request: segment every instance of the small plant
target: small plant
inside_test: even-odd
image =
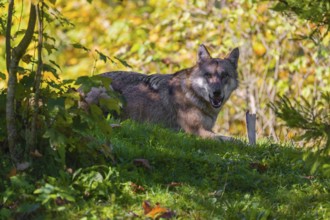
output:
[[[321,99],[314,103],[312,103],[303,97],[299,99],[292,99],[292,101],[286,96],[280,96],[278,100],[271,104],[271,107],[274,111],[277,117],[278,117],[285,121],[286,125],[291,128],[297,128],[302,130],[304,132],[300,135],[297,135],[299,139],[308,141],[312,141],[314,146],[319,150],[325,153],[330,153],[330,92],[325,92],[321,94]]]
[[[293,99],[291,102],[287,96],[278,97],[279,99],[270,105],[277,117],[281,118],[289,128],[298,129],[303,132],[296,137],[300,140],[306,141],[314,148],[315,152],[307,152],[304,156],[305,161],[309,161],[313,163],[311,170],[311,173],[315,173],[319,168],[328,175],[330,175],[330,164],[328,159],[327,159],[330,153],[330,92],[323,92],[320,99],[314,102],[309,102],[306,98],[302,97],[299,99]]]

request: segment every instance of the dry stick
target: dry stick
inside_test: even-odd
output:
[[[250,114],[248,110],[246,113],[246,120],[247,132],[250,146],[251,145],[255,145],[256,143],[256,114]]]

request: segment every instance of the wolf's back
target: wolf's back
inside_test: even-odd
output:
[[[178,128],[176,117],[175,108],[172,95],[169,94],[172,87],[169,83],[174,76],[174,74],[154,74],[148,75],[135,72],[130,72],[116,71],[102,74],[102,76],[111,78],[112,80],[111,85],[113,89],[121,94],[125,103],[120,117],[124,119],[128,118],[142,122],[149,122],[161,124],[173,128]]]
[[[130,86],[134,86],[141,83],[144,83],[154,90],[156,90],[162,85],[166,84],[168,81],[173,75],[171,74],[156,74],[148,75],[135,72],[115,71],[113,72],[109,72],[102,74],[102,76],[111,78],[113,80],[112,82],[112,86],[114,90],[121,92],[125,87]]]

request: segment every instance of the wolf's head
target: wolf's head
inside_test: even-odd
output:
[[[198,58],[197,65],[193,69],[190,75],[189,79],[191,83],[192,88],[198,96],[202,97],[205,101],[209,103],[215,110],[219,110],[230,96],[233,91],[238,87],[237,72],[237,66],[239,55],[239,49],[235,47],[227,57],[223,59],[217,58],[212,58],[204,45],[200,45],[198,51]]]

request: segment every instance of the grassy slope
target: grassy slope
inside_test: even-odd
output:
[[[93,186],[80,186],[89,181],[82,176],[79,183],[76,176],[74,182],[71,177],[65,182],[53,179],[53,184],[66,189],[71,187],[75,190],[76,202],[72,202],[62,205],[55,204],[41,205],[38,209],[38,213],[33,213],[29,216],[57,219],[67,218],[71,219],[88,218],[103,219],[107,218],[126,219],[134,213],[143,217],[142,202],[147,199],[153,204],[158,202],[162,206],[175,211],[178,219],[325,219],[330,218],[330,198],[329,194],[330,180],[318,175],[308,178],[309,168],[302,159],[303,152],[293,148],[269,143],[262,143],[255,147],[247,146],[241,143],[224,143],[208,140],[203,140],[180,133],[175,133],[163,128],[147,125],[141,125],[130,122],[124,122],[122,128],[115,129],[112,142],[114,158],[117,164],[109,166],[91,167],[84,170],[86,176],[94,172],[103,174],[103,179],[94,182]],[[148,169],[134,165],[133,160],[138,158],[147,159],[152,168]],[[143,186],[144,190],[132,191],[131,182]],[[181,184],[175,187],[167,185],[173,181]]]
[[[300,218],[313,219],[330,217],[330,198],[329,194],[330,180],[318,176],[311,180],[307,178],[309,169],[302,159],[302,152],[296,149],[267,143],[260,144],[256,147],[247,146],[241,143],[220,143],[216,141],[195,139],[182,133],[176,134],[167,130],[153,127],[127,123],[124,128],[117,131],[113,143],[115,152],[122,160],[122,165],[118,168],[119,172],[124,179],[139,184],[146,188],[146,192],[136,196],[133,203],[127,206],[128,211],[133,204],[133,210],[138,210],[142,201],[148,199],[153,203],[157,202],[176,211],[179,216],[185,219],[199,218],[204,219],[222,218],[231,219],[248,219],[267,218],[286,219],[290,218],[295,219]],[[132,161],[135,157],[148,159],[152,166],[152,170],[150,171],[132,166]],[[181,182],[183,186],[172,189],[166,186],[171,182]]]

